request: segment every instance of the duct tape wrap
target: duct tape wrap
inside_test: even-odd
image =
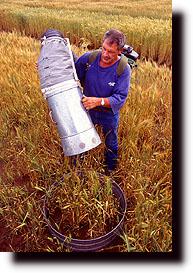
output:
[[[45,98],[46,99],[52,96],[65,91],[75,88],[79,87],[79,86],[78,82],[73,79],[69,80],[50,86],[52,87],[43,88],[41,89],[43,94]]]
[[[41,89],[45,98],[46,98],[53,120],[57,127],[60,136],[63,149],[65,156],[71,156],[80,154],[98,146],[101,142],[100,138],[95,128],[89,115],[83,106],[81,100],[83,95],[78,83],[73,59],[71,49],[69,44],[69,40],[56,35],[58,31],[48,31],[49,36],[45,33],[42,39],[42,44],[38,61],[38,67]]]
[[[94,252],[101,249],[106,247],[113,243],[113,242],[123,231],[123,227],[126,211],[127,205],[125,197],[123,192],[119,185],[116,182],[112,181],[112,187],[113,195],[118,199],[120,206],[120,212],[122,216],[119,222],[111,231],[107,233],[102,236],[92,239],[88,240],[82,240],[71,238],[68,237],[63,234],[62,234],[53,227],[49,220],[49,211],[46,205],[47,201],[47,197],[45,196],[43,200],[43,215],[46,222],[52,235],[59,239],[63,244],[66,248],[74,252]]]

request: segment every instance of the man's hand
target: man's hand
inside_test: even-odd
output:
[[[101,98],[93,97],[89,97],[83,96],[82,100],[81,100],[83,104],[83,105],[87,111],[88,110],[89,110],[96,107],[101,105]]]

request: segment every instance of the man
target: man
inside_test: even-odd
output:
[[[99,124],[102,128],[105,139],[106,148],[105,153],[105,165],[109,173],[117,168],[118,150],[118,137],[117,133],[119,120],[119,110],[124,105],[128,92],[130,84],[130,76],[131,72],[130,67],[127,63],[121,75],[117,75],[117,69],[121,59],[120,55],[125,44],[125,37],[122,32],[115,29],[111,29],[105,33],[103,38],[102,49],[98,54],[93,62],[89,66],[89,58],[90,52],[86,53],[75,62],[78,77],[80,82],[84,82],[84,95],[82,102],[86,110],[88,110],[94,125]]]

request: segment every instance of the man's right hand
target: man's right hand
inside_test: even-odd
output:
[[[89,97],[83,96],[82,100],[81,100],[83,104],[83,105],[87,111],[88,110],[89,110],[101,105],[101,98],[93,97]]]

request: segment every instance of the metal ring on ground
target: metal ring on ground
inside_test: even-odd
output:
[[[101,249],[110,245],[113,241],[122,231],[126,210],[127,205],[125,197],[123,192],[119,185],[116,182],[112,181],[112,189],[114,196],[118,199],[122,216],[118,224],[109,232],[102,236],[96,238],[83,240],[81,239],[76,239],[70,238],[62,234],[55,229],[53,227],[50,222],[48,218],[48,210],[46,207],[46,195],[44,199],[43,210],[43,214],[47,224],[52,234],[56,237],[62,242],[64,246],[72,251],[79,252],[93,252]]]

